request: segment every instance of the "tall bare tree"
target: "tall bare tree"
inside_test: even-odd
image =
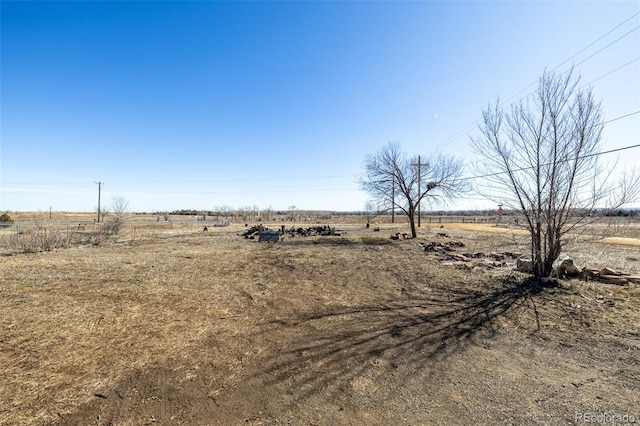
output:
[[[472,138],[472,147],[483,158],[476,171],[482,175],[484,196],[519,212],[525,217],[525,226],[531,236],[531,252],[534,276],[538,278],[550,277],[554,262],[561,254],[563,237],[569,232],[591,221],[608,209],[618,208],[638,194],[638,180],[623,178],[619,183],[612,183],[612,169],[604,170],[600,167],[598,159],[604,127],[601,102],[594,100],[592,90],[579,87],[579,78],[574,76],[572,70],[564,74],[545,73],[540,77],[538,90],[532,96],[513,105],[506,111],[501,108],[498,101],[483,110],[483,119],[479,127],[481,136]]]
[[[366,156],[363,167],[366,175],[360,181],[361,188],[371,195],[377,210],[399,209],[407,216],[411,229],[412,238],[417,236],[415,221],[416,213],[421,202],[426,199],[433,203],[441,203],[460,195],[467,191],[469,185],[462,177],[463,168],[462,162],[450,156],[436,155],[429,157],[410,157],[402,151],[400,145],[395,143],[389,143],[376,153]]]

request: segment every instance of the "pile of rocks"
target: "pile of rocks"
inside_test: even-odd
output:
[[[481,252],[460,254],[455,252],[456,248],[465,247],[463,243],[456,241],[422,243],[418,244],[427,254],[428,259],[439,261],[442,265],[463,267],[473,269],[480,267],[487,269],[500,268],[507,268],[526,273],[533,273],[533,260],[523,257],[521,253],[505,252],[491,252],[487,253]],[[625,285],[632,283],[636,284],[640,283],[640,276],[623,273],[607,267],[599,269],[586,267],[581,269],[576,266],[571,258],[563,253],[554,264],[552,277],[563,279],[577,278],[587,280],[592,280],[608,284]]]
[[[507,262],[513,260],[521,256],[521,254],[508,252],[491,252],[487,253],[483,252],[478,252],[456,253],[456,249],[465,247],[464,243],[454,240],[445,242],[436,242],[422,243],[418,244],[427,254],[427,258],[433,260],[437,261],[446,266],[453,266],[462,267],[470,269],[479,268],[490,269],[511,267],[512,263]]]

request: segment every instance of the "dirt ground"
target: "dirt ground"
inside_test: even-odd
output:
[[[390,241],[390,226],[378,233],[356,226],[344,228],[341,236],[288,238],[274,245],[236,236],[241,229],[224,228],[174,235],[151,234],[106,245],[69,248],[44,253],[22,254],[3,252],[0,262],[0,419],[1,425],[178,425],[320,425],[564,424],[640,422],[640,289],[637,285],[619,286],[573,280],[548,289],[532,285],[524,276],[509,270],[459,269],[428,261],[417,243],[434,240],[436,230],[423,228],[416,240]],[[576,243],[569,247],[581,262],[602,262],[631,273],[640,273],[640,247]],[[472,251],[519,249],[509,237],[447,227],[445,231]]]

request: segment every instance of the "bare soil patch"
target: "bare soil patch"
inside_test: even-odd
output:
[[[2,425],[253,424],[377,425],[398,424],[579,424],[575,417],[581,413],[640,416],[640,290],[637,285],[617,286],[578,281],[563,281],[558,288],[540,288],[516,273],[481,272],[445,267],[427,260],[418,243],[432,240],[434,230],[424,230],[417,240],[388,241],[388,227],[379,233],[348,225],[340,237],[288,238],[274,245],[240,238],[232,228],[129,240],[104,246],[79,247],[44,253],[16,254],[0,258],[0,421]],[[590,244],[579,250],[584,259],[609,259],[609,266],[635,271],[640,263],[640,248]],[[472,250],[519,248],[511,236],[487,238],[486,234],[456,229],[454,237]]]
[[[607,237],[597,241],[604,244],[614,244],[619,245],[636,247],[640,247],[640,239],[636,238],[616,237]]]
[[[527,236],[528,232],[522,229],[503,227],[495,225],[489,224],[461,223],[446,223],[445,228],[454,229],[476,232],[490,233],[507,234],[517,236]],[[622,245],[627,246],[640,247],[640,238],[622,237],[605,237],[598,240],[599,243],[605,244]],[[430,227],[438,227],[442,225],[431,224]]]
[[[466,230],[466,231],[490,233],[507,234],[513,235],[524,236],[528,235],[527,231],[523,229],[510,228],[506,227],[502,227],[497,225],[480,223],[447,223],[443,225],[437,224],[430,224],[429,227],[439,227],[451,229]]]

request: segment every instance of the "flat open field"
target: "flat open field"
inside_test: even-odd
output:
[[[127,230],[118,242],[69,248],[39,253],[16,253],[0,245],[0,425],[231,425],[302,424],[306,425],[581,424],[590,419],[640,419],[640,288],[636,285],[619,286],[575,280],[561,282],[558,288],[538,288],[508,268],[476,269],[448,267],[426,259],[419,242],[436,241],[435,232],[446,232],[449,239],[463,242],[467,251],[527,251],[520,236],[444,224],[444,229],[421,228],[418,240],[390,241],[391,232],[406,232],[406,226],[383,224],[379,233],[359,224],[339,224],[340,236],[286,238],[275,245],[237,236],[245,227],[154,229]],[[578,266],[611,267],[629,273],[640,274],[640,246],[597,244],[579,237],[565,247]]]

